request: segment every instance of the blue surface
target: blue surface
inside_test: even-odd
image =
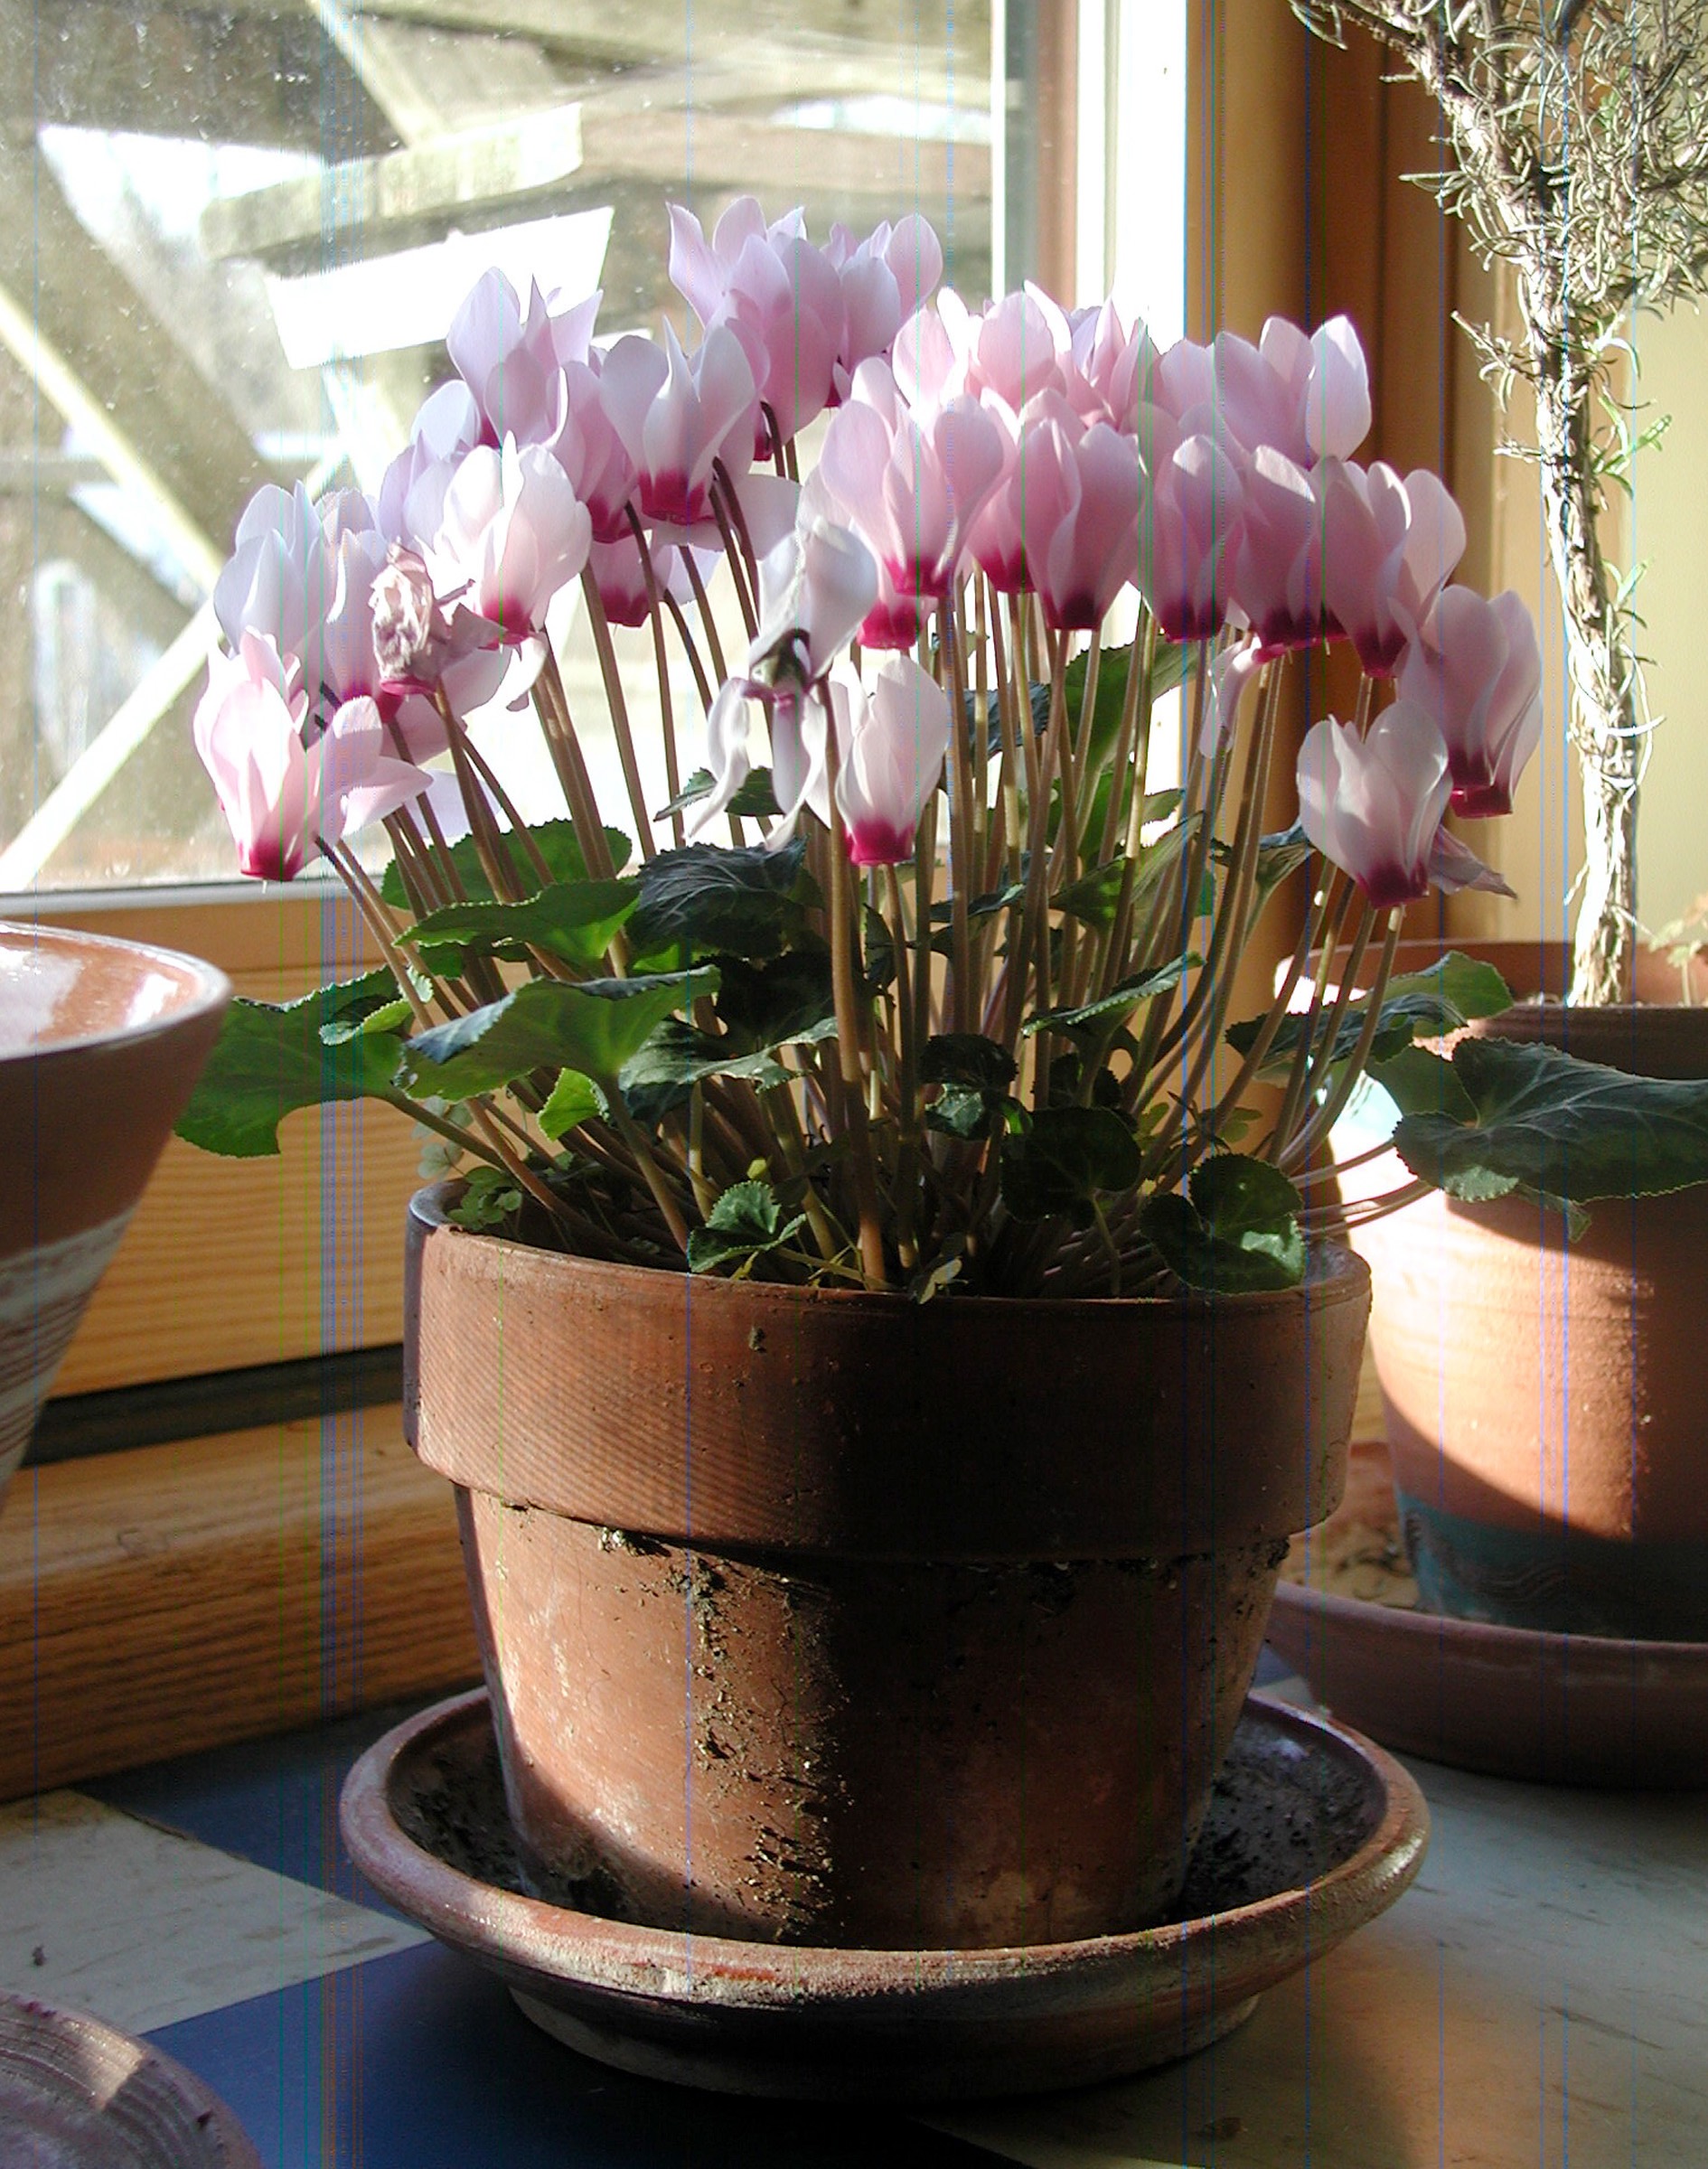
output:
[[[158,2030],[149,2037],[206,2080],[237,2114],[268,2169],[971,2169],[1000,2158],[892,2113],[742,2101],[627,2077],[577,2055],[531,2026],[493,1977],[438,1946],[427,1944]],[[111,1805],[293,1878],[392,1913],[349,1862],[337,1835],[337,1796],[348,1770],[366,1746],[418,1704],[410,1704],[127,1773],[83,1789]]]
[[[576,2055],[528,2023],[495,1981],[441,1948],[427,1945],[159,2030],[149,2037],[211,2085],[240,2119],[268,2169],[974,2169],[1001,2157],[895,2116],[849,2108],[750,2102],[633,2079]]]
[[[369,1744],[435,1696],[366,1712],[318,1727],[136,1770],[80,1788],[114,1808],[186,1834],[224,1852],[392,1915],[401,1917],[361,1875],[343,1851],[337,1831],[338,1798],[347,1771]]]

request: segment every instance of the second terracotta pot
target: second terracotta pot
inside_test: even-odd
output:
[[[456,1483],[465,1549],[519,1848],[540,1894],[649,1924],[775,1940],[912,1949],[1036,1943],[1133,1929],[1162,1916],[1175,1895],[1249,1685],[1286,1535],[1330,1512],[1341,1488],[1368,1300],[1367,1273],[1349,1253],[1325,1248],[1303,1289],[1281,1296],[1125,1302],[933,1302],[724,1282],[594,1263],[448,1227],[436,1192],[412,1208],[406,1416],[418,1452]]]
[[[1510,1198],[1473,1207],[1434,1195],[1359,1231],[1355,1241],[1373,1269],[1372,1350],[1381,1380],[1403,1533],[1426,1607],[1450,1616],[1548,1631],[1644,1638],[1708,1639],[1708,1428],[1702,1420],[1703,1263],[1708,1256],[1708,1187],[1656,1197],[1595,1204],[1588,1235],[1569,1243],[1561,1216]],[[1472,1029],[1563,1047],[1578,1056],[1649,1076],[1708,1076],[1708,1009],[1644,1006],[1581,1010],[1544,1002],[1520,1006]],[[1347,1197],[1376,1195],[1405,1178],[1391,1157],[1342,1178]],[[1519,995],[1530,991],[1518,953],[1497,958]],[[1529,949],[1544,966],[1564,960]]]

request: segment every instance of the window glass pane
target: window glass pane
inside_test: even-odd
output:
[[[988,0],[751,0],[684,7],[674,0],[303,0],[290,5],[38,0],[0,11],[0,80],[14,108],[0,177],[0,572],[15,604],[0,623],[0,891],[230,878],[232,848],[188,736],[212,630],[205,601],[241,507],[263,480],[374,487],[427,389],[447,372],[442,336],[456,301],[488,261],[550,287],[605,287],[601,337],[687,315],[666,278],[666,200],[686,201],[708,224],[744,189],[774,215],[801,203],[814,238],[920,210],[943,238],[947,279],[975,298],[989,291],[992,263],[991,9]],[[656,699],[649,640],[623,642],[641,735]],[[594,664],[568,595],[562,633],[572,699]],[[527,796],[549,792],[519,753],[526,718],[507,719]],[[1029,87],[1018,80],[1005,103],[1026,111]]]

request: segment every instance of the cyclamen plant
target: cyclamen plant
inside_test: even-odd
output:
[[[1403,906],[1431,889],[1500,884],[1442,822],[1502,814],[1541,731],[1537,639],[1523,604],[1449,585],[1466,533],[1439,479],[1354,461],[1371,418],[1365,357],[1347,321],[1157,349],[1110,305],[1068,314],[1030,286],[976,312],[944,289],[937,239],[918,218],[813,246],[798,212],[772,225],[743,198],[712,233],[673,208],[670,268],[701,335],[594,343],[597,295],[568,305],[487,274],[461,307],[446,343],[457,376],[429,397],[376,496],[258,493],[213,597],[225,640],[193,727],[247,874],[286,880],[323,855],[345,883],[388,967],[285,1009],[239,1001],[182,1128],[215,1150],[269,1152],[292,1106],[370,1095],[408,1109],[468,1178],[457,1216],[600,1258],[880,1289],[1067,1296],[1294,1285],[1312,1233],[1340,1227],[1321,1149],[1365,1072],[1394,1094],[1412,1182],[1373,1211],[1442,1180],[1463,1194],[1598,1195],[1534,1143],[1589,1070],[1542,1047],[1462,1045],[1452,1065],[1411,1043],[1506,1005],[1498,977],[1458,957],[1422,979],[1392,979]],[[1350,642],[1365,673],[1353,718],[1317,720],[1297,756],[1298,823],[1262,831],[1290,657],[1328,641]],[[623,826],[605,825],[547,622],[553,596],[578,584],[626,788]],[[563,794],[564,817],[528,826],[468,718],[499,693],[535,715]],[[1234,974],[1263,912],[1302,868],[1310,898],[1271,1007],[1231,1024]],[[651,628],[669,801],[651,812],[611,625]],[[376,884],[350,840],[378,821],[393,856]],[[801,480],[800,434],[831,408],[816,467]],[[1180,732],[1180,781],[1154,780],[1168,732]],[[673,662],[693,680],[699,714],[679,715]],[[686,774],[678,736],[705,744],[705,764]]]

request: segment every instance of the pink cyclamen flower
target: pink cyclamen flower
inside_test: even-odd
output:
[[[1191,436],[1152,465],[1145,529],[1140,537],[1143,563],[1140,582],[1164,637],[1172,642],[1214,638],[1225,624],[1239,544],[1243,538],[1243,487],[1238,468],[1206,435]]]
[[[943,251],[933,227],[918,214],[910,214],[893,225],[885,221],[858,245],[845,225],[833,225],[824,253],[840,279],[844,310],[844,340],[832,369],[833,399],[839,402],[849,395],[855,371],[862,362],[888,357],[901,326],[921,308],[943,275]]]
[[[971,527],[1004,468],[1003,439],[997,424],[972,399],[960,396],[917,419],[898,397],[891,372],[883,362],[868,362],[856,374],[853,397],[832,418],[821,456],[817,478],[878,562],[896,602],[920,605],[943,600],[952,588]],[[885,611],[891,624],[873,623],[861,631],[867,645],[897,644],[893,610]]]
[[[308,704],[296,664],[262,636],[245,632],[236,656],[215,656],[210,666],[210,682],[192,719],[192,736],[238,848],[239,870],[250,878],[289,881],[322,848],[394,810],[427,786],[424,772],[390,756],[378,708],[366,699],[343,705],[322,734],[305,743]]]
[[[612,541],[593,540],[587,564],[608,622],[633,628],[647,623],[652,606],[652,595],[638,540],[627,531]],[[649,541],[647,545],[656,589],[680,604],[689,600],[692,592],[678,546]]]
[[[1326,459],[1311,476],[1323,505],[1323,569],[1328,606],[1336,625],[1354,643],[1365,671],[1374,676],[1390,676],[1463,552],[1467,533],[1456,503],[1437,477],[1422,469],[1403,477],[1380,461],[1366,469]]]
[[[1068,399],[1086,422],[1103,418],[1127,434],[1135,434],[1140,406],[1148,395],[1150,380],[1159,356],[1142,321],[1136,321],[1129,331],[1111,300],[1096,307],[1075,311],[1070,315],[1071,355],[1064,371]]]
[[[1183,339],[1161,356],[1151,376],[1150,399],[1173,416],[1183,434],[1207,433],[1225,450],[1250,455],[1264,446],[1306,471],[1321,456],[1348,457],[1370,429],[1371,415],[1366,365],[1356,331],[1345,316],[1331,319],[1309,337],[1285,318],[1269,318],[1256,344],[1225,331],[1207,347]]]
[[[1363,738],[1349,726],[1326,717],[1310,728],[1300,748],[1297,766],[1300,823],[1313,846],[1353,878],[1369,903],[1381,910],[1425,896],[1431,885],[1431,854],[1450,793],[1445,744],[1427,713],[1401,699],[1381,713]]]
[[[1027,539],[1033,533],[1053,536],[1076,502],[1077,478],[1072,461],[1059,455],[1059,437],[1083,435],[1084,424],[1060,394],[1050,394],[1029,408],[1016,436],[1002,435],[1002,474],[984,502],[968,536],[967,550],[1000,594],[1031,592]],[[1061,426],[1056,437],[1046,436],[1044,423],[1053,420]]]
[[[427,556],[441,599],[457,605],[490,627],[488,644],[521,644],[543,633],[547,606],[558,590],[577,576],[587,560],[591,539],[590,517],[556,459],[541,447],[506,441],[502,452],[480,445],[465,455],[443,487],[436,521],[423,528]]]
[[[1431,714],[1447,744],[1454,812],[1472,819],[1509,813],[1516,781],[1539,743],[1541,732],[1540,658],[1534,620],[1521,598],[1510,589],[1490,601],[1457,585],[1442,591],[1416,642],[1405,652],[1396,675],[1399,692]]]
[[[215,583],[211,602],[221,631],[234,650],[239,647],[246,632],[259,634],[286,655],[300,655],[307,631],[324,612],[332,573],[321,517],[300,482],[292,493],[268,484],[256,493],[239,520],[232,555]]]
[[[986,402],[995,401],[1012,425],[1029,403],[1046,392],[1065,393],[1072,365],[1072,332],[1066,317],[1055,302],[1030,285],[1023,292],[1008,295],[988,305],[980,316],[967,319],[962,334],[964,389]],[[939,304],[946,324],[957,297],[945,293]]]
[[[1270,446],[1260,447],[1242,474],[1240,535],[1234,553],[1230,607],[1260,635],[1265,658],[1322,641],[1328,630],[1323,566],[1323,516],[1313,477]]]
[[[635,334],[620,339],[605,355],[600,376],[602,403],[636,472],[639,509],[645,517],[677,527],[691,528],[711,517],[710,491],[715,465],[720,459],[732,475],[743,474],[751,462],[759,401],[753,370],[742,343],[727,326],[714,327],[690,361],[667,324],[662,345]]]
[[[868,690],[852,696],[840,681],[832,681],[840,758],[835,800],[846,828],[849,859],[858,868],[897,864],[912,856],[919,818],[941,780],[950,742],[951,709],[947,694],[911,656],[887,655]]]
[[[1121,589],[1137,579],[1138,534],[1143,487],[1136,442],[1100,421],[1076,438],[1057,420],[1028,436],[1038,439],[1036,448],[1059,464],[1067,487],[1067,509],[1048,531],[1030,505],[1024,536],[1029,585],[1042,603],[1046,622],[1054,631],[1092,630],[1100,625]]]
[[[508,436],[523,444],[551,442],[561,424],[564,395],[561,369],[568,359],[585,362],[600,296],[596,293],[554,316],[537,284],[531,281],[524,303],[502,272],[493,268],[482,276],[460,306],[446,336],[446,348],[482,418],[482,441],[497,448]]]
[[[602,397],[600,368],[596,359],[585,362],[570,362],[564,365],[565,409],[562,426],[549,447],[588,511],[594,541],[608,544],[631,535],[628,509],[637,481],[635,466],[606,409]]]
[[[709,246],[697,217],[679,205],[671,205],[671,276],[708,330],[723,324],[737,333],[752,366],[759,399],[769,411],[784,441],[793,437],[819,414],[833,396],[833,367],[845,344],[845,309],[841,281],[830,258],[805,239],[799,212],[766,229],[757,202],[751,197],[737,198],[721,216]],[[770,454],[770,432],[762,421],[755,441],[755,456]]]

